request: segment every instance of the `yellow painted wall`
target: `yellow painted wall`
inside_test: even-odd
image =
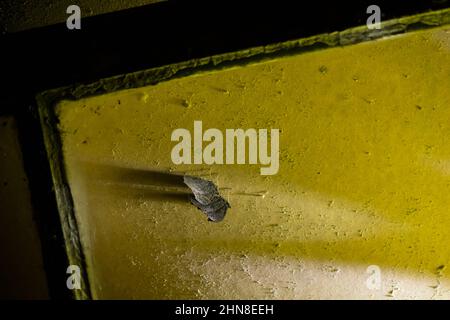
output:
[[[48,298],[46,278],[44,271],[40,243],[33,215],[27,178],[23,166],[22,155],[18,139],[17,125],[13,117],[3,116],[0,119],[0,251],[0,299],[44,299]]]
[[[349,46],[313,52],[256,64],[166,81],[157,85],[73,101],[63,101],[58,107],[65,160],[88,265],[94,298],[450,298],[450,284],[448,280],[450,220],[450,27],[445,27]],[[171,132],[178,127],[192,129],[194,120],[202,120],[205,128],[280,128],[280,172],[274,176],[260,176],[259,165],[196,165],[174,166],[171,161]],[[163,197],[166,189],[149,185],[146,174],[123,178],[127,169],[187,172],[214,180],[232,207],[222,223],[209,223],[201,212],[189,203]],[[370,290],[366,284],[370,264],[380,266],[382,284],[379,290]]]

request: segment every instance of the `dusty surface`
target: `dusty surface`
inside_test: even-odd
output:
[[[443,28],[347,47],[305,54],[252,65],[177,79],[144,88],[119,92],[73,102],[63,101],[58,107],[67,169],[88,262],[90,280],[95,298],[446,298],[450,297],[450,284],[448,280],[450,221],[450,29]],[[192,128],[194,120],[202,120],[205,128],[280,128],[280,170],[276,176],[260,176],[259,165],[173,165],[170,156],[174,143],[169,140],[175,128]],[[173,170],[201,176],[214,181],[231,206],[223,222],[209,223],[199,210],[186,201],[183,191],[169,188],[156,174]],[[367,267],[377,265],[382,272],[379,289],[369,290]]]
[[[81,10],[82,17],[92,16],[145,5],[162,1],[160,0],[135,0],[131,1],[125,0],[110,0],[106,1],[86,0],[80,0],[75,2],[70,0],[2,0],[0,4],[0,27],[1,31],[16,32],[24,30],[58,23],[65,22],[69,15],[66,12],[68,6],[75,4],[79,6]]]

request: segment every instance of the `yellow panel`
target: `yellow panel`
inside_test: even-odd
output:
[[[446,27],[345,47],[340,47],[166,81],[156,85],[73,101],[63,101],[58,106],[65,161],[87,261],[94,298],[450,298],[448,277],[450,224],[450,28]],[[194,120],[202,120],[204,128],[280,128],[280,171],[274,176],[260,176],[260,165],[173,165],[171,134],[176,127],[192,130]],[[212,223],[194,206],[176,196],[168,200],[169,190],[146,184],[151,171],[180,172],[203,176],[215,182],[232,207],[222,223]],[[379,266],[382,284],[376,288],[369,286],[371,265]],[[134,174],[132,168],[149,172]]]

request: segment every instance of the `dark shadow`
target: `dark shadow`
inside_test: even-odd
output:
[[[183,174],[160,171],[139,169],[130,168],[87,162],[82,162],[81,167],[86,177],[89,177],[89,181],[97,184],[98,187],[106,192],[113,192],[118,196],[139,199],[143,199],[155,201],[172,201],[184,203],[190,203],[189,196],[193,194],[183,181]]]
[[[175,173],[164,171],[149,170],[130,168],[87,162],[82,162],[83,166],[89,175],[97,179],[114,181],[119,182],[122,184],[136,184],[150,186],[163,187],[182,188],[189,190],[183,181],[183,173]]]
[[[182,192],[184,191],[161,190],[142,187],[138,187],[131,185],[122,184],[120,185],[115,185],[113,189],[107,185],[103,185],[99,187],[103,192],[108,193],[114,192],[115,195],[122,198],[138,200],[147,200],[154,201],[171,202],[191,204],[189,196],[193,195],[188,191]]]

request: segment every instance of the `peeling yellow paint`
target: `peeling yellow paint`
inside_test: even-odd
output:
[[[122,91],[74,101],[62,101],[58,107],[65,162],[87,261],[94,298],[450,298],[447,266],[450,262],[448,243],[450,235],[450,47],[450,28],[443,27],[346,47],[338,47],[215,72],[202,73],[142,88]],[[196,165],[174,166],[171,161],[171,132],[177,128],[191,128],[195,120],[202,120],[207,128],[280,128],[280,170],[276,176],[260,176],[258,165]],[[223,222],[211,223],[193,206],[177,197],[167,200],[170,190],[150,183],[146,175],[134,175],[132,180],[122,177],[123,168],[156,171],[174,171],[203,176],[214,181],[232,206]],[[375,291],[366,288],[367,268],[377,264],[381,271],[382,287]]]

